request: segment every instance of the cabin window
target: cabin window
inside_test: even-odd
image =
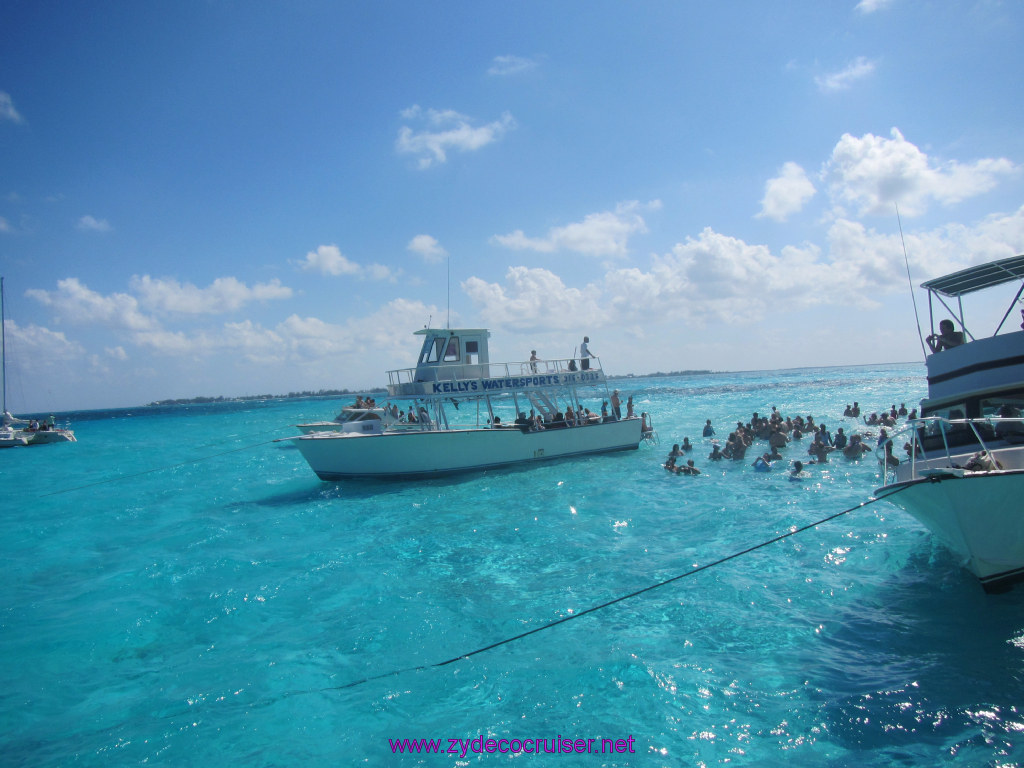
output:
[[[444,362],[456,362],[460,359],[459,350],[459,341],[458,337],[451,337],[448,341],[444,356]]]
[[[466,341],[465,346],[466,364],[473,364],[473,356],[478,356],[479,344],[477,341]]]
[[[980,403],[980,412],[983,417],[1019,417],[1024,411],[1024,392],[1013,392],[1011,393],[1002,393],[982,399]]]
[[[435,363],[439,361],[445,348],[446,339],[442,338],[435,338],[431,344],[425,347],[421,355],[420,364],[429,363]]]

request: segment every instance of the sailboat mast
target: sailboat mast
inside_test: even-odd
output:
[[[7,413],[6,402],[6,359],[5,336],[5,312],[3,288],[3,277],[0,277],[0,375],[2,394],[2,410],[0,410],[0,419]]]

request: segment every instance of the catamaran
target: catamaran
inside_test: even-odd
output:
[[[41,423],[36,421],[16,418],[7,410],[6,393],[6,335],[3,280],[0,276],[0,391],[2,391],[2,409],[0,415],[0,448],[63,442],[77,442],[72,430],[56,427],[54,417]]]

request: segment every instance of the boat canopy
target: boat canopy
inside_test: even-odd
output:
[[[1024,280],[1024,254],[1013,257],[975,266],[922,283],[921,287],[929,291],[938,293],[951,297],[958,297],[965,294],[999,285],[1015,280]]]
[[[933,332],[935,327],[932,299],[936,298],[957,320],[961,329],[972,339],[976,338],[966,326],[963,313],[962,296],[977,291],[1001,285],[1016,280],[1021,281],[1021,285],[992,336],[998,335],[1014,307],[1024,292],[1024,254],[978,265],[941,277],[924,282],[920,286],[928,291],[929,301],[929,310]],[[949,306],[943,297],[955,298],[957,302],[956,310]]]

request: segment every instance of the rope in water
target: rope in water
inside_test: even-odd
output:
[[[319,691],[343,690],[356,687],[372,681],[400,675],[405,673],[443,667],[513,642],[607,608],[704,571],[721,565],[798,534],[812,529],[876,502],[879,498],[873,497],[864,502],[801,527],[795,528],[785,533],[675,576],[562,618],[554,620],[534,629],[501,640],[440,662],[394,670],[350,682],[342,685],[323,688]],[[886,496],[886,500],[905,490],[906,486]]]
[[[549,622],[541,626],[436,663],[398,669],[370,676],[341,685],[322,688],[318,691],[344,690],[357,687],[372,681],[401,675],[410,672],[440,668],[511,643],[594,613],[747,555],[763,548],[819,526],[876,502],[880,498],[872,497],[866,501],[759,543],[672,577],[581,611]],[[245,446],[202,457],[126,475],[115,476],[87,484],[43,494],[39,497],[53,496],[198,463],[222,456],[253,449],[276,442],[276,439]],[[887,499],[905,490],[905,486],[887,495]],[[295,691],[288,695],[314,692],[310,691]]]

